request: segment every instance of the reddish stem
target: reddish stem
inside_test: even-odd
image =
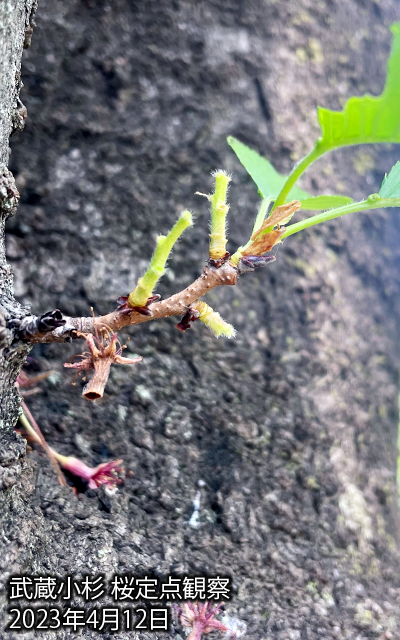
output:
[[[59,483],[62,486],[67,486],[64,476],[57,461],[54,456],[43,435],[37,423],[33,417],[29,409],[24,401],[22,399],[22,406],[23,410],[36,433],[39,439],[42,446],[46,452],[51,462],[58,477]]]

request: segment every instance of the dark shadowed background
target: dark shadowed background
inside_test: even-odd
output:
[[[284,640],[397,638],[400,631],[399,512],[395,485],[399,356],[400,227],[397,210],[343,218],[288,239],[277,251],[277,262],[259,273],[242,277],[237,287],[214,290],[206,300],[239,331],[235,341],[216,340],[200,322],[184,335],[174,329],[174,318],[123,331],[120,339],[130,338],[127,351],[145,357],[139,366],[114,368],[103,400],[93,405],[81,398],[81,381],[75,387],[61,364],[84,349],[82,344],[36,346],[31,354],[40,370],[55,369],[38,394],[26,400],[49,443],[62,453],[76,455],[91,465],[122,457],[127,471],[126,482],[115,496],[89,490],[75,498],[69,489],[60,488],[46,457],[37,451],[31,454],[19,487],[7,498],[1,519],[8,541],[2,571],[54,574],[138,571],[231,574],[236,595],[227,612],[247,624],[246,638]],[[225,142],[232,133],[264,154],[282,172],[287,172],[317,138],[316,104],[340,109],[349,95],[382,91],[390,45],[389,23],[399,18],[399,3],[348,0],[234,1],[40,0],[31,49],[24,54],[22,99],[29,112],[24,133],[12,139],[11,168],[22,196],[18,214],[8,223],[8,256],[15,272],[16,297],[38,314],[57,307],[70,316],[112,311],[118,296],[132,290],[152,254],[156,234],[166,232],[184,207],[193,211],[197,222],[175,249],[158,292],[165,296],[186,287],[200,272],[207,256],[208,204],[193,192],[212,190],[211,170],[223,168],[233,173],[229,222],[231,251],[248,239],[258,202],[256,189]],[[301,184],[313,193],[343,193],[359,198],[379,190],[381,179],[399,157],[400,148],[369,146],[338,151],[314,165]],[[199,527],[188,525],[197,491],[200,495]],[[185,637],[176,621],[169,637]]]

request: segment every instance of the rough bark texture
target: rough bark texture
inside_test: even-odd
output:
[[[13,334],[6,327],[6,322],[12,319],[24,317],[26,310],[13,298],[12,283],[12,272],[6,261],[5,255],[4,232],[5,221],[15,213],[19,195],[12,174],[8,171],[9,139],[12,133],[23,128],[25,109],[20,100],[19,95],[21,87],[20,72],[22,52],[26,33],[35,8],[34,0],[28,1],[7,0],[0,5],[0,178],[0,317],[2,325],[0,339],[0,439],[10,432],[15,424],[19,408],[18,396],[14,387],[16,375],[25,359],[28,349],[20,345],[11,346]],[[2,449],[6,448],[5,441]]]
[[[15,214],[19,196],[12,173],[7,169],[9,154],[9,139],[13,132],[22,130],[26,111],[19,98],[21,86],[20,73],[22,51],[36,6],[35,0],[6,0],[0,4],[0,489],[10,488],[15,482],[21,470],[19,461],[25,450],[25,443],[12,432],[19,413],[19,399],[14,385],[16,377],[30,348],[20,343],[13,344],[13,333],[6,327],[8,320],[24,318],[27,309],[13,298],[13,280],[11,268],[6,261],[5,253],[4,228],[6,220]]]
[[[168,319],[129,329],[129,351],[145,356],[132,372],[114,367],[103,400],[95,405],[85,402],[60,364],[80,348],[75,345],[36,345],[32,352],[40,367],[57,371],[28,402],[50,444],[65,454],[77,455],[93,466],[110,458],[123,458],[128,471],[126,483],[115,497],[90,491],[75,498],[68,488],[59,487],[47,460],[37,452],[29,455],[18,484],[2,493],[2,581],[11,571],[53,574],[137,571],[231,573],[237,594],[228,612],[248,624],[247,638],[275,640],[398,638],[400,633],[399,524],[395,479],[399,355],[400,229],[396,212],[383,212],[372,221],[367,214],[350,217],[290,238],[278,251],[276,263],[257,274],[244,276],[236,287],[218,288],[207,301],[239,330],[236,341],[217,341],[197,324],[182,336]],[[196,211],[197,225],[187,233],[170,261],[170,271],[158,290],[164,297],[188,285],[200,273],[207,250],[207,207],[192,192],[211,190],[210,170],[221,167],[235,173],[231,190],[230,248],[234,250],[249,236],[257,203],[256,191],[224,142],[230,133],[259,149],[286,173],[316,136],[315,104],[338,108],[351,93],[381,92],[390,39],[388,25],[397,17],[395,0],[380,3],[349,0],[275,2],[256,0],[241,2],[41,0],[37,31],[25,58],[24,97],[29,115],[25,132],[13,142],[11,165],[22,197],[19,212],[8,223],[8,254],[14,269],[17,298],[38,314],[57,307],[70,316],[111,311],[118,296],[132,289],[152,252],[154,234],[166,231],[184,206]],[[320,161],[302,183],[315,194],[331,189],[359,197],[378,190],[381,178],[397,158],[398,149],[349,148]],[[188,525],[197,491],[201,493],[198,529]],[[176,623],[169,637],[184,637]],[[48,638],[72,637],[67,629]],[[11,423],[18,409],[9,407]]]

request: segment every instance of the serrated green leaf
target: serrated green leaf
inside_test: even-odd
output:
[[[256,184],[263,197],[275,200],[287,180],[287,176],[278,173],[270,162],[255,151],[232,136],[227,137],[228,143],[236,154],[239,160]],[[310,195],[306,192],[298,187],[294,187],[290,192],[288,196],[288,200],[294,200],[309,199]]]
[[[397,162],[392,168],[388,175],[385,175],[379,194],[380,197],[385,198],[400,198],[400,162]]]
[[[351,97],[346,103],[341,112],[318,107],[318,117],[322,132],[322,137],[317,141],[315,148],[320,154],[338,147],[357,144],[372,143],[400,143],[400,22],[391,25],[391,30],[394,35],[391,53],[388,63],[386,83],[382,94],[376,97],[368,95],[361,97]]]
[[[300,199],[301,203],[301,208],[307,210],[323,210],[346,205],[353,202],[352,198],[346,196],[334,195],[320,195],[322,196],[311,197],[307,199]]]

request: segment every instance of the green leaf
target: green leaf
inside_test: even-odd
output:
[[[301,208],[307,210],[323,210],[346,205],[352,203],[353,199],[349,197],[345,196],[335,195],[320,195],[322,196],[311,197],[307,199],[301,199]]]
[[[255,151],[232,136],[227,137],[228,143],[236,154],[239,160],[256,184],[263,197],[275,200],[286,181],[288,177],[278,173],[270,162]],[[288,195],[288,200],[303,199],[310,199],[310,194],[295,186]]]
[[[382,94],[377,97],[366,95],[362,97],[351,97],[346,103],[342,111],[334,111],[318,107],[318,117],[322,132],[322,137],[317,141],[315,148],[319,155],[335,148],[343,146],[367,143],[400,143],[400,21],[391,25],[391,30],[394,35],[392,45],[392,49],[388,64],[386,83]]]
[[[230,135],[227,140],[229,144],[236,154],[239,160],[255,182],[262,196],[271,200],[275,200],[287,180],[287,176],[278,173],[270,162],[255,151]],[[324,195],[314,197],[298,187],[294,187],[287,196],[286,201],[300,200],[302,205],[302,209],[313,210],[320,210],[345,205],[354,201],[348,196]]]
[[[400,198],[400,162],[397,162],[392,168],[388,175],[385,175],[379,194],[380,197],[385,198],[389,198],[391,197],[396,198]]]

